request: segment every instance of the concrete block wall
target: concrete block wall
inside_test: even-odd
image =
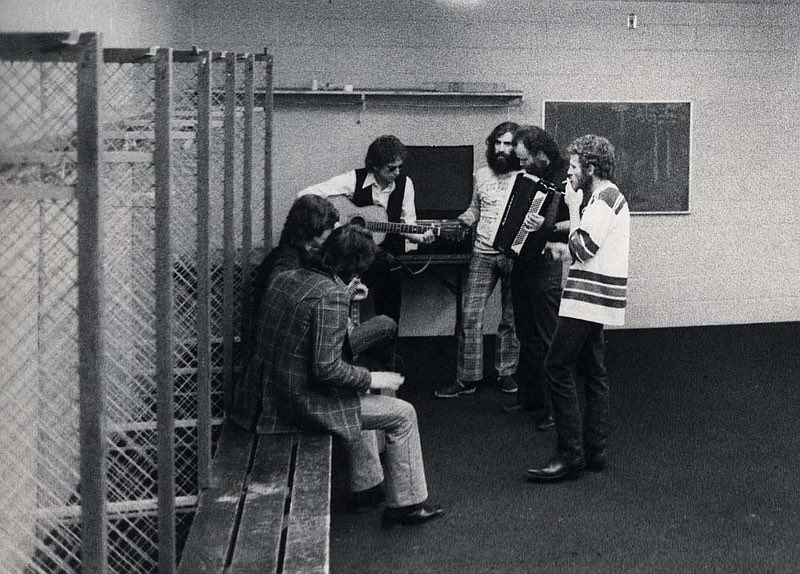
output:
[[[276,86],[306,86],[314,74],[336,86],[415,87],[438,81],[499,82],[524,92],[524,105],[500,110],[461,110],[410,107],[367,110],[357,125],[354,110],[307,108],[276,109],[276,226],[299,188],[359,164],[366,144],[377,134],[391,131],[410,144],[473,143],[480,163],[483,137],[494,124],[507,118],[540,124],[545,99],[590,100],[691,101],[692,107],[690,215],[635,216],[632,223],[631,296],[627,327],[650,327],[800,320],[800,290],[794,280],[800,270],[800,209],[788,190],[798,171],[793,162],[798,153],[798,28],[799,4],[792,2],[699,2],[511,1],[501,3],[409,0],[336,2],[274,0],[268,13],[246,2],[251,17],[245,29],[265,32],[276,61]],[[453,301],[439,286],[418,281],[407,289],[402,334],[445,334],[451,332],[450,319],[437,320],[434,328],[425,318]],[[247,41],[238,31],[227,36],[217,21],[214,36],[224,42]],[[496,325],[498,301],[495,296],[484,328],[489,333]],[[637,13],[638,29],[627,30],[627,15]],[[199,19],[198,34],[204,35],[202,23],[214,21],[210,16]]]
[[[121,29],[119,16],[86,0],[73,0],[73,5],[93,14],[74,25],[107,31],[106,45],[129,45],[137,39],[144,43],[260,51],[267,45],[275,58],[276,86],[308,86],[313,75],[338,87],[413,88],[439,81],[499,82],[525,93],[521,107],[453,108],[426,105],[370,106],[361,115],[355,107],[278,105],[275,120],[274,161],[276,235],[298,189],[361,164],[367,143],[381,133],[394,133],[407,143],[418,145],[475,144],[477,163],[481,162],[484,135],[500,120],[542,123],[543,102],[552,99],[585,100],[691,101],[692,109],[690,215],[635,216],[632,223],[631,294],[627,328],[800,320],[800,288],[795,278],[800,270],[800,208],[793,197],[800,122],[798,31],[799,4],[793,1],[681,1],[509,0],[501,3],[476,0],[236,0],[223,6],[206,0],[128,5],[126,31]],[[454,307],[453,298],[430,278],[421,278],[407,288],[401,335],[435,335],[452,333],[452,318],[430,322],[430,310]],[[39,15],[27,21],[53,29],[65,23]],[[486,331],[491,332],[498,316],[495,296],[487,316]],[[638,30],[625,28],[630,13],[638,14]],[[12,13],[28,5],[12,0]]]

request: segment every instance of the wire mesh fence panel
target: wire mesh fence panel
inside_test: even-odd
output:
[[[103,383],[105,393],[108,435],[107,481],[109,510],[108,562],[109,572],[150,572],[156,570],[158,562],[158,541],[156,519],[157,438],[156,433],[154,234],[154,176],[153,161],[154,139],[153,115],[154,103],[154,76],[152,63],[106,63],[104,67],[102,113],[104,160],[101,173],[105,201],[104,267],[108,304],[103,327],[107,356],[107,367]]]
[[[0,377],[0,535],[0,572],[68,572],[80,569],[79,532],[70,518],[76,516],[79,505],[79,443],[77,309],[77,202],[74,197],[76,161],[77,64],[69,62],[37,62],[0,60],[0,210],[0,325],[0,356],[4,357]]]
[[[250,263],[250,274],[264,255],[262,219],[264,198],[265,111],[257,100],[252,117],[246,117],[245,106],[246,62],[238,59],[235,65],[235,77],[233,107],[233,139],[230,143],[233,147],[232,178],[233,192],[230,216],[232,220],[233,282],[231,290],[233,295],[232,315],[234,346],[232,360],[234,384],[244,371],[242,348],[243,277],[242,272],[245,256]],[[223,368],[225,359],[223,346],[225,309],[224,272],[224,224],[225,216],[224,185],[226,177],[226,118],[226,82],[229,72],[225,60],[218,60],[213,63],[212,90],[212,122],[210,168],[211,184],[210,211],[211,279],[211,302],[213,415],[220,418],[224,412],[223,398],[224,394]],[[250,215],[246,222],[243,206],[243,190],[246,169],[248,172],[251,186]],[[244,161],[246,122],[252,122],[251,162]],[[260,60],[255,62],[254,83],[263,82],[267,64]],[[255,238],[256,250],[251,246],[244,252],[243,238],[245,225],[251,225],[250,237]]]
[[[251,225],[251,239],[249,252],[243,241],[243,257],[248,256],[250,263],[251,280],[249,284],[249,291],[243,299],[242,311],[250,314],[249,319],[241,323],[250,327],[250,338],[255,330],[257,318],[252,315],[253,302],[253,280],[256,266],[262,261],[267,251],[263,241],[264,231],[265,163],[264,165],[266,126],[267,117],[264,106],[265,100],[265,86],[268,63],[265,58],[256,58],[253,65],[254,105],[252,119],[252,158],[250,170],[251,185],[250,196],[250,219],[244,223]],[[252,344],[252,340],[248,338],[247,343]]]
[[[0,380],[0,561],[0,572],[81,572],[81,554],[80,438],[78,305],[77,96],[78,65],[70,62],[0,61],[0,284],[0,354],[3,358]],[[102,226],[101,244],[104,300],[101,331],[104,360],[101,376],[106,434],[106,454],[107,568],[109,572],[154,572],[159,566],[155,239],[155,74],[152,59],[116,55],[102,65],[100,94]],[[242,243],[248,218],[243,208],[244,171],[250,181],[253,219],[260,222],[264,198],[265,112],[257,105],[252,119],[245,115],[241,96],[245,87],[245,61],[236,61],[232,114],[226,95],[226,60],[212,63],[210,148],[209,251],[212,417],[222,420],[225,371],[241,374],[240,342],[243,310],[248,312],[241,293],[243,262],[261,260]],[[198,492],[198,356],[197,163],[198,67],[196,61],[173,64],[171,214],[173,319],[175,490],[178,500],[175,524],[179,550],[192,518],[191,509]],[[246,123],[252,120],[251,141],[245,144]],[[256,79],[263,72],[264,61],[256,61]],[[263,232],[257,224],[253,232],[257,245]],[[249,163],[242,158],[251,143],[252,157]],[[85,493],[87,509],[96,498]]]
[[[234,190],[232,207],[233,211],[233,287],[233,315],[232,320],[234,341],[232,361],[233,385],[235,386],[243,368],[242,361],[242,344],[245,337],[241,331],[242,323],[242,313],[241,296],[243,281],[242,275],[244,254],[242,249],[244,224],[243,209],[243,193],[244,171],[246,165],[244,161],[245,123],[250,120],[245,114],[244,94],[246,77],[246,61],[238,59],[236,63],[236,70],[234,120]]]
[[[175,435],[175,471],[177,496],[197,494],[197,380],[198,369],[197,326],[197,294],[198,290],[197,255],[197,142],[196,138],[198,63],[173,63],[173,108],[172,135],[173,141],[171,227],[173,254],[173,302],[174,306],[173,327],[175,358],[175,418],[178,429]]]
[[[224,390],[223,375],[223,360],[224,287],[223,238],[225,162],[225,136],[224,125],[226,64],[224,60],[216,60],[212,66],[211,141],[209,164],[210,183],[209,198],[209,264],[210,268],[209,301],[210,311],[212,416],[221,418],[224,414],[223,394]]]
[[[266,250],[263,244],[264,231],[263,227],[265,179],[264,165],[265,145],[265,132],[266,114],[264,108],[264,80],[268,64],[263,60],[255,60],[254,81],[256,94],[253,121],[253,157],[252,180],[252,226],[253,248],[251,258],[256,264],[262,260]]]

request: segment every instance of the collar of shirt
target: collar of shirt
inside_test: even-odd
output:
[[[366,175],[364,182],[363,187],[372,187],[373,192],[378,192],[382,193],[387,194],[391,193],[395,188],[395,182],[393,182],[383,189],[380,189],[380,185],[378,183],[375,178],[374,173],[371,172]]]
[[[376,180],[373,173],[368,173],[362,186],[371,190],[371,196],[373,203],[380,206],[384,209],[388,209],[388,203],[390,194],[395,190],[395,181],[385,188],[381,190],[380,186]]]

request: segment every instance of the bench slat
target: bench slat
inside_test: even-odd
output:
[[[219,439],[213,464],[211,486],[202,492],[188,539],[182,553],[178,574],[194,574],[210,572],[222,572],[233,533],[240,495],[245,478],[254,435],[226,420]]]
[[[277,568],[286,497],[288,493],[289,471],[294,435],[261,435],[250,477],[234,553],[229,572],[234,573],[276,572]]]
[[[296,464],[283,567],[283,574],[305,573],[327,573],[329,569],[331,448],[332,442],[330,435],[299,435]]]

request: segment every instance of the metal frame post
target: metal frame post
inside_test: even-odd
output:
[[[197,381],[198,405],[198,482],[200,489],[207,488],[210,484],[211,458],[211,392],[210,309],[209,226],[210,166],[211,129],[211,97],[212,53],[206,50],[199,61],[198,78],[197,155],[197,335],[198,360]]]
[[[101,182],[99,166],[101,145],[99,109],[102,56],[101,39],[95,32],[80,35],[77,65],[77,132],[81,135],[77,140],[78,177],[76,193],[78,204],[78,321],[79,355],[80,453],[80,484],[82,511],[81,554],[83,571],[104,574],[107,570],[108,547],[106,505],[106,442],[103,380],[104,344],[101,329],[104,302],[101,239],[102,235]]]
[[[156,335],[157,429],[158,443],[158,551],[159,573],[174,573],[176,563],[175,500],[174,398],[173,387],[174,364],[172,331],[173,297],[170,219],[171,171],[172,156],[171,135],[172,103],[172,48],[159,48],[156,53],[155,66],[155,144],[154,148],[155,188],[155,247]]]

